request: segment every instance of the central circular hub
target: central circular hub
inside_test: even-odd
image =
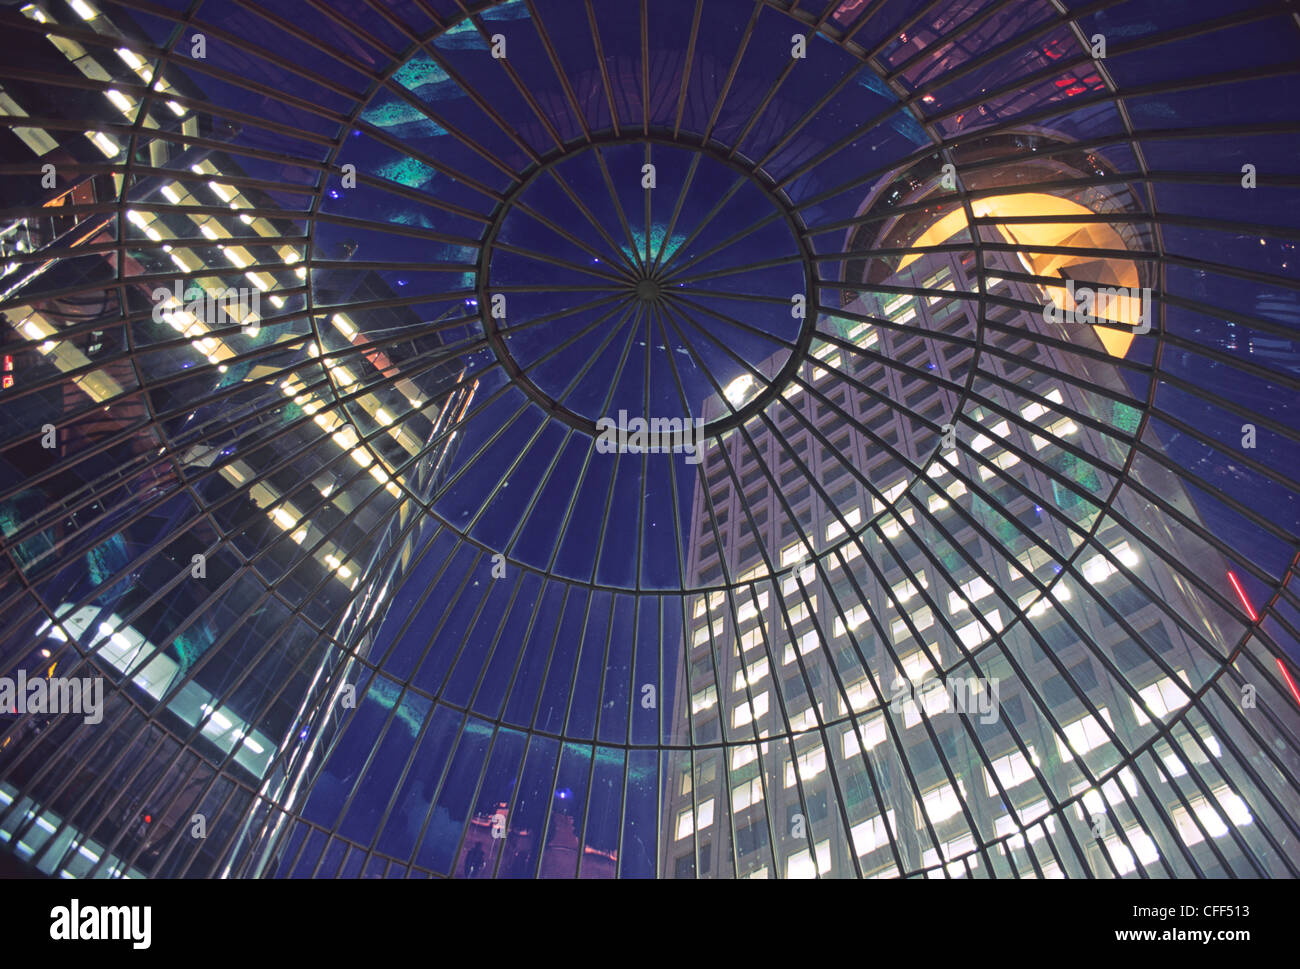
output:
[[[763,177],[713,149],[684,145],[654,136],[602,140],[544,159],[499,206],[481,251],[477,283],[484,330],[507,375],[553,417],[592,434],[606,421],[643,419],[653,427],[688,427],[710,435],[735,426],[767,405],[791,378],[806,355],[818,314],[812,254],[791,203],[769,189]]]

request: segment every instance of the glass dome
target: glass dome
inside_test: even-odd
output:
[[[0,850],[43,874],[70,877],[1288,877],[1300,871],[1300,600],[1297,596],[1300,306],[1297,19],[1274,4],[1201,0],[883,0],[507,0],[290,0],[122,5],[93,0],[5,3],[0,422]]]

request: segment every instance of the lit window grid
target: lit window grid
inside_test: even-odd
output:
[[[1087,574],[1095,570],[1089,569],[1084,570],[1087,577],[1093,581],[1102,581],[1115,571],[1114,567],[1107,562],[1104,574],[1098,575]],[[1135,565],[1134,555],[1131,551],[1127,551],[1128,547],[1127,543],[1121,543],[1121,549],[1120,554],[1127,560],[1124,564],[1130,566]],[[1005,422],[998,428],[1002,435],[1005,435]],[[1096,562],[1099,557],[1095,557],[1089,562]],[[985,446],[986,448],[992,441],[986,441]],[[748,722],[748,717],[741,717],[746,722]],[[752,501],[753,495],[747,495]],[[732,478],[734,482],[735,477],[733,472]]]

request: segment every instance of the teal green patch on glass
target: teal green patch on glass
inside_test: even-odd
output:
[[[447,133],[445,129],[432,120],[416,106],[403,101],[394,101],[382,104],[371,104],[362,114],[363,121],[382,128],[405,127],[404,136],[439,136]]]
[[[381,708],[392,710],[402,696],[402,688],[397,684],[383,677],[377,677],[366,693],[366,700],[377,703]],[[410,701],[417,699],[412,695],[403,698],[396,715],[413,735],[417,734],[423,722],[423,716],[418,714]]]
[[[660,223],[656,223],[651,226],[649,251],[651,260],[659,259],[664,260],[674,255],[686,240],[686,235],[674,233],[671,239],[664,243],[667,232],[666,226]],[[643,234],[635,252],[627,246],[620,247],[625,255],[636,260],[643,259],[645,251],[645,242]]]
[[[420,53],[413,57],[393,75],[394,82],[413,92],[426,85],[443,83],[449,80],[449,75],[439,64],[426,54]]]
[[[1136,407],[1116,401],[1113,405],[1112,414],[1112,421],[1115,427],[1129,434],[1135,434],[1141,419],[1141,413]]]
[[[431,181],[436,173],[430,168],[412,157],[406,156],[392,161],[380,166],[377,172],[378,177],[411,187],[421,187]]]

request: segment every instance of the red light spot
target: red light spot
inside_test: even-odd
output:
[[[1073,96],[1079,94],[1084,93],[1088,90],[1085,86],[1077,84],[1066,89],[1065,93],[1069,96]]]
[[[1253,623],[1258,621],[1258,616],[1248,600],[1244,591],[1240,583],[1235,575],[1232,571],[1228,571],[1227,575],[1246,611]]]
[[[152,819],[150,814],[146,814],[144,817],[144,822],[147,824],[151,823]]]
[[[1283,662],[1280,658],[1275,658],[1278,667],[1286,681],[1298,705],[1300,705],[1300,691]]]

